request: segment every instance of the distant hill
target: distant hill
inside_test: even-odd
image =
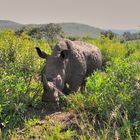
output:
[[[92,37],[96,37],[99,36],[102,31],[105,31],[102,29],[93,27],[88,25],[76,23],[60,23],[59,25],[61,26],[63,30],[67,35],[74,36],[83,36],[88,34],[92,36]]]
[[[22,24],[11,21],[7,20],[0,20],[0,29],[4,29],[8,28],[13,29],[18,29],[22,27],[24,25]]]
[[[81,37],[87,35],[92,35],[90,36],[94,38],[101,35],[100,34],[100,33],[105,30],[102,29],[93,27],[88,25],[77,23],[56,23],[60,25],[58,26],[61,26],[64,32],[67,36],[72,36]],[[31,24],[26,26],[30,27],[37,28],[39,27],[47,25],[45,24]]]
[[[121,35],[125,32],[135,33],[139,31],[135,29],[125,29],[127,30],[119,29],[111,29],[111,31],[120,35]]]
[[[106,31],[105,30],[91,26],[83,24],[77,23],[57,23],[62,27],[63,31],[67,34],[65,35],[72,36],[84,36],[89,34],[90,35],[93,37],[95,37],[99,36],[102,31]],[[23,26],[27,27],[26,26],[30,27],[35,28],[42,26],[44,26],[47,24],[34,24],[26,25],[11,21],[7,20],[0,20],[0,29],[4,29],[8,28],[16,30],[22,28]],[[127,32],[134,33],[138,31],[134,29],[126,30],[121,30],[111,29],[111,31],[112,31],[120,35],[121,35],[125,32]]]
[[[92,36],[92,37],[96,37],[99,36],[101,31],[103,31],[102,29],[96,28],[88,25],[76,23],[57,23],[62,27],[63,31],[67,34],[65,35],[72,36],[83,36],[88,34]],[[5,20],[0,20],[0,29],[10,28],[11,29],[19,29],[24,26],[27,26],[35,28],[38,27],[47,25],[45,24],[35,24],[25,25],[11,21]]]

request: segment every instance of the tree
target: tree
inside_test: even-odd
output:
[[[132,40],[132,36],[130,32],[124,32],[123,34],[123,38],[124,37],[126,41]]]
[[[37,27],[27,26],[23,27],[23,28],[15,33],[20,34],[24,32],[31,36],[31,37],[40,39],[43,38],[47,39],[49,42],[50,43],[54,42],[54,43],[61,38],[63,38],[65,35],[63,31],[61,26],[58,25],[60,24],[49,23],[51,24],[36,26]]]
[[[101,32],[101,37],[108,37],[111,41],[112,39],[117,37],[117,34],[116,34],[110,30],[106,31]]]
[[[49,23],[51,24],[47,24],[44,28],[46,28],[44,30],[46,31],[47,39],[52,42],[64,37],[64,33],[61,26],[58,25],[60,24]]]
[[[140,33],[138,32],[132,33],[128,32],[124,32],[123,37],[124,37],[126,41],[135,40],[136,40],[140,39]]]

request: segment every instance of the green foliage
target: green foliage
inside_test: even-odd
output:
[[[87,42],[93,44],[97,45],[100,49],[102,53],[103,59],[103,67],[107,66],[107,64],[112,58],[116,58],[119,57],[124,58],[126,54],[128,51],[125,46],[126,45],[122,44],[115,38],[112,40],[111,41],[110,39],[106,37],[101,39],[99,38],[95,40],[87,40]]]
[[[114,33],[110,30],[106,31],[101,32],[101,37],[105,38],[103,37],[107,38],[106,37],[110,39],[111,41],[112,39],[117,37],[117,34]]]
[[[132,33],[128,32],[124,32],[122,36],[123,36],[125,41],[139,40],[140,38],[140,32]]]
[[[64,37],[64,33],[61,27],[61,26],[58,25],[60,24],[49,23],[51,24],[37,26],[33,27],[35,26],[31,27],[33,26],[26,26],[16,32],[16,34],[20,35],[20,34],[24,32],[30,36],[34,38],[40,39],[42,38],[47,39],[49,43],[53,46],[59,39]]]
[[[70,103],[70,107],[75,109],[78,115],[77,120],[78,125],[83,128],[82,132],[88,130],[88,134],[84,135],[87,139],[91,138],[107,139],[111,138],[120,139],[135,139],[139,138],[140,134],[140,120],[139,122],[140,114],[139,112],[140,108],[139,103],[140,105],[140,57],[139,52],[140,42],[127,44],[116,46],[119,44],[113,41],[112,43],[108,40],[110,44],[108,50],[108,55],[110,55],[110,59],[107,60],[108,65],[106,66],[105,71],[97,71],[91,76],[87,78],[86,89],[85,94],[78,93],[69,96]],[[98,44],[102,50],[105,46],[105,45],[106,44]],[[124,52],[116,49],[120,47]],[[133,47],[133,51],[128,54]],[[114,47],[116,51],[110,48]],[[83,137],[82,133],[78,134]],[[97,39],[95,42],[99,43]]]
[[[0,123],[2,126],[4,131],[9,131],[16,127],[22,125],[19,123],[24,122],[25,117],[25,113],[26,113],[28,109],[27,107],[30,106],[36,106],[37,101],[41,99],[39,95],[41,90],[42,92],[42,87],[39,81],[39,77],[38,73],[41,69],[42,65],[42,61],[38,59],[38,57],[35,51],[35,47],[38,46],[49,52],[51,51],[47,43],[47,42],[39,40],[31,40],[31,38],[27,35],[23,33],[22,35],[17,37],[13,31],[6,31],[0,33],[0,87],[0,101],[1,99],[0,106]]]
[[[63,109],[71,110],[72,108],[74,118],[68,122],[70,123],[67,127],[60,122],[53,119],[45,118],[47,116],[46,111],[47,108],[55,108],[54,104],[42,103],[41,98],[43,90],[42,85],[40,82],[40,72],[43,66],[44,60],[39,58],[35,51],[35,47],[39,47],[49,53],[51,53],[51,50],[46,40],[32,38],[24,32],[19,35],[16,34],[12,31],[8,31],[0,32],[0,125],[1,129],[0,134],[0,139],[6,139],[10,138],[17,139],[97,139],[101,140],[104,139],[139,139],[140,137],[140,94],[140,42],[138,41],[125,43],[121,44],[116,38],[110,39],[106,37],[100,39],[98,38],[94,40],[88,36],[83,38],[88,42],[96,45],[100,48],[103,55],[103,66],[102,71],[96,70],[91,76],[87,78],[86,89],[84,93],[79,92],[71,94],[62,99],[63,103],[59,103]]]
[[[63,132],[62,129],[63,129],[63,125],[56,123],[52,120],[51,120],[46,123],[41,123],[40,120],[34,119],[32,119],[25,122],[25,124],[26,130],[17,130],[17,133],[22,133],[24,134],[24,138],[22,139],[44,139],[48,140],[61,139],[69,139],[72,137],[70,136],[75,136],[75,132],[73,131],[68,130]],[[17,138],[17,135],[16,135],[12,137],[14,138],[13,139]]]

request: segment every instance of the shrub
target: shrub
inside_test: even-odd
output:
[[[136,59],[133,54],[133,56],[124,59],[120,57],[112,57],[108,64],[104,72],[100,71],[96,71],[93,75],[87,78],[86,91],[84,94],[78,93],[74,95],[69,96],[71,103],[71,107],[75,109],[78,114],[77,121],[81,127],[86,126],[83,131],[87,131],[90,133],[86,136],[89,137],[95,138],[97,135],[101,140],[103,136],[107,139],[111,137],[116,137],[122,139],[137,139],[140,134],[140,121],[139,123],[140,114],[139,112],[140,108],[139,104],[140,104],[139,80],[137,78],[140,73],[140,66],[136,63],[140,59]],[[87,121],[86,125],[83,123]]]
[[[32,137],[41,138],[64,139],[66,138],[87,139],[136,139],[140,138],[140,105],[140,54],[140,41],[121,44],[115,38],[112,40],[105,38],[95,40],[88,38],[87,42],[97,45],[101,50],[103,55],[103,62],[104,66],[102,71],[96,70],[92,75],[87,78],[86,89],[84,93],[79,92],[68,95],[62,103],[62,108],[68,109],[73,108],[74,122],[70,121],[70,125],[67,129],[62,125],[52,125],[52,123],[43,125],[42,126],[40,131],[36,130],[32,130],[33,126],[40,122],[40,114],[46,112],[46,107],[50,105],[41,103],[42,85],[40,82],[40,72],[43,65],[43,61],[37,55],[34,48],[38,46],[49,53],[51,52],[48,42],[42,39],[34,39],[23,32],[22,34],[17,36],[13,31],[7,31],[0,32],[0,115],[1,139],[7,138],[8,135],[18,135],[15,130],[21,129],[23,127],[25,128],[23,133]],[[33,125],[27,127],[27,122],[32,122]],[[37,110],[38,115],[35,114]]]
[[[33,40],[27,35],[23,33],[21,36],[16,36],[14,32],[12,31],[5,31],[0,33],[0,88],[0,101],[1,99],[0,106],[0,123],[2,126],[4,131],[9,131],[16,127],[21,125],[21,122],[24,122],[26,112],[27,112],[29,104],[30,105],[35,106],[37,101],[38,100],[40,96],[36,96],[42,93],[39,91],[42,91],[42,87],[39,81],[39,76],[38,72],[40,72],[43,62],[43,61],[39,59],[35,51],[35,47],[38,46],[46,50],[50,53],[50,49],[47,42],[42,40]]]

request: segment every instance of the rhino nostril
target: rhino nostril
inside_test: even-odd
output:
[[[47,78],[48,83],[49,82],[53,82],[53,79],[51,78]]]

